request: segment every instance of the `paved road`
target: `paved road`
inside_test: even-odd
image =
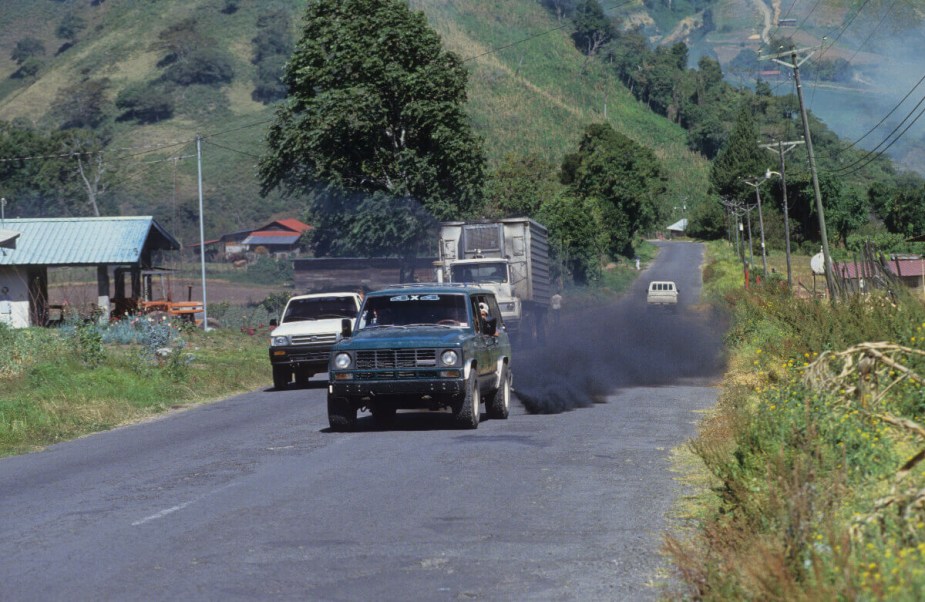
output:
[[[0,600],[251,600],[644,600],[657,598],[658,590],[650,586],[661,563],[657,552],[670,503],[680,490],[669,470],[668,451],[691,435],[700,410],[714,403],[718,364],[702,360],[717,353],[716,323],[687,308],[675,315],[650,316],[637,302],[646,281],[675,274],[685,300],[695,299],[699,291],[700,246],[671,242],[623,303],[607,310],[608,324],[594,318],[601,312],[586,312],[545,349],[522,353],[524,365],[515,364],[515,386],[539,405],[516,404],[508,421],[484,420],[476,431],[452,430],[447,414],[400,414],[393,429],[378,432],[367,418],[361,418],[359,433],[335,434],[327,432],[323,381],[295,391],[257,391],[141,424],[58,445],[42,452],[0,461]],[[552,348],[588,359],[578,367],[555,359]],[[650,336],[650,348],[635,355],[624,347]],[[556,381],[583,400],[570,407]],[[559,401],[542,405],[548,395]]]

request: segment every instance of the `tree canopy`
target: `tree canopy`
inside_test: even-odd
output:
[[[263,193],[279,188],[285,195],[309,195],[309,218],[316,229],[315,239],[336,239],[341,251],[364,249],[370,254],[391,252],[398,247],[417,249],[432,236],[431,225],[416,211],[381,211],[384,202],[398,209],[418,203],[433,220],[456,219],[474,208],[482,193],[484,160],[481,140],[474,134],[463,107],[466,97],[467,73],[458,56],[443,49],[438,35],[430,29],[422,12],[412,12],[403,0],[314,0],[308,3],[301,37],[286,68],[287,99],[277,112],[267,137],[268,149],[258,166]],[[382,232],[376,249],[368,248],[370,230],[363,226],[365,203],[355,203],[358,214],[342,215],[340,202],[331,202],[331,198],[355,198],[359,192],[375,198],[376,227]]]
[[[567,156],[563,162],[561,174],[562,182],[568,186],[575,196],[583,199],[596,198],[603,202],[603,220],[610,237],[608,249],[612,255],[632,255],[632,241],[637,234],[653,226],[657,218],[656,198],[665,192],[665,177],[658,161],[653,152],[613,129],[608,123],[588,125],[580,142],[578,152]]]

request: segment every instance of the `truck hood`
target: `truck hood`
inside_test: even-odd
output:
[[[459,347],[464,340],[473,336],[471,330],[451,327],[429,326],[411,326],[405,327],[397,326],[395,327],[382,327],[365,329],[355,333],[353,337],[341,341],[336,345],[336,349],[372,349],[395,348],[439,347]]]
[[[307,320],[287,322],[279,325],[272,332],[270,336],[283,336],[304,335],[338,333],[341,331],[341,318],[333,318],[331,319]]]

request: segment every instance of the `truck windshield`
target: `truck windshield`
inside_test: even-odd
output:
[[[451,269],[452,282],[470,282],[474,283],[489,282],[498,282],[505,283],[508,281],[507,274],[507,265],[503,262],[496,263],[486,263],[454,265]]]
[[[368,297],[361,312],[358,329],[374,327],[393,326],[424,325],[466,326],[470,323],[467,312],[466,295],[458,294],[431,294],[404,293],[400,294]]]
[[[293,299],[288,303],[282,322],[289,322],[324,319],[330,319],[355,318],[357,313],[355,301],[352,297],[325,297],[302,299]]]

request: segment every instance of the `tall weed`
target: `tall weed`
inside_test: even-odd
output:
[[[719,287],[716,280],[738,270],[736,259],[713,254],[704,276],[715,279],[709,284],[730,307],[734,322],[726,339],[733,356],[715,412],[702,425],[691,447],[713,478],[713,491],[701,496],[703,523],[684,537],[668,537],[666,546],[684,583],[683,595],[695,599],[815,600],[820,599],[920,599],[925,583],[925,470],[925,426],[925,308],[911,296],[890,297],[873,295],[835,302],[795,298],[777,284],[753,285],[746,291],[741,281]]]

